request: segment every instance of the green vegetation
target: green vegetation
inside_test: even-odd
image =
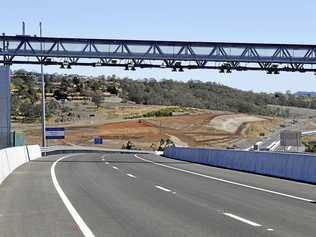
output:
[[[134,115],[126,117],[126,119],[144,118],[155,117],[168,117],[174,115],[172,114],[178,112],[176,113],[188,112],[189,110],[185,108],[181,107],[167,107],[169,108],[165,108],[154,111],[149,112],[139,115]]]
[[[159,151],[164,151],[166,148],[171,147],[175,147],[175,143],[170,139],[169,138],[165,140],[163,138],[160,140],[160,144],[158,150]]]
[[[47,99],[47,105],[48,117],[67,109],[60,105],[65,100],[70,100],[77,98],[82,104],[86,104],[90,101],[94,103],[98,108],[103,106],[103,96],[118,96],[122,98],[124,102],[132,101],[138,104],[176,106],[175,108],[181,108],[186,107],[215,110],[237,112],[261,115],[278,116],[286,117],[290,114],[288,110],[270,106],[271,105],[293,106],[316,109],[316,97],[310,96],[297,96],[289,92],[285,93],[257,93],[250,91],[244,91],[228,87],[217,83],[196,81],[191,80],[187,82],[176,81],[164,79],[159,81],[152,79],[134,80],[126,78],[119,78],[114,75],[110,76],[88,77],[73,75],[45,74]],[[39,74],[22,70],[14,71],[12,79],[12,115],[15,117],[22,117],[26,121],[33,121],[39,119],[40,109],[40,93]],[[135,115],[137,117],[150,117],[171,116],[175,110],[169,108],[140,115]]]
[[[135,144],[130,141],[126,142],[128,143],[122,145],[122,149],[131,150],[138,150],[138,148],[134,145]]]
[[[316,152],[316,144],[314,143],[309,142],[305,140],[303,140],[302,143],[305,147],[305,152],[309,152],[314,153]]]
[[[288,116],[288,111],[277,108],[273,108],[268,106],[270,104],[307,107],[311,104],[305,102],[305,99],[293,96],[290,93],[285,95],[281,93],[272,94],[262,93],[256,93],[249,91],[244,91],[232,88],[212,82],[191,81],[185,82],[166,80],[157,81],[153,79],[136,80],[126,79],[117,80],[121,85],[123,98],[133,101],[139,104],[164,105],[173,105],[206,109],[237,112],[263,115],[282,116]]]

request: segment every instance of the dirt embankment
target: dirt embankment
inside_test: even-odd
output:
[[[66,140],[50,142],[52,144],[60,143],[84,145],[91,145],[94,138],[100,136],[104,138],[104,147],[121,148],[127,141],[131,141],[138,147],[144,149],[149,149],[153,144],[157,147],[161,138],[169,138],[174,141],[177,145],[182,146],[205,147],[211,146],[218,147],[225,147],[231,145],[237,140],[257,136],[263,132],[268,133],[276,124],[271,118],[259,117],[242,114],[238,114],[219,112],[206,112],[188,115],[154,118],[129,120],[105,123],[99,125],[75,126],[66,128]],[[39,142],[39,135],[40,130],[33,130],[28,132],[30,143]]]
[[[229,114],[231,115],[227,115],[219,116],[215,118],[210,122],[209,126],[217,129],[220,130],[233,134],[237,133],[238,129],[243,125],[252,122],[261,122],[267,120],[265,119],[260,117],[247,115],[243,114]]]

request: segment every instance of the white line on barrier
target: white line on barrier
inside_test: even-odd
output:
[[[273,194],[290,198],[295,199],[302,201],[311,202],[316,202],[313,200],[296,196],[283,193],[274,191],[272,190],[261,188],[240,183],[219,178],[194,172],[192,171],[182,169],[167,165],[154,162],[153,161],[142,158],[137,155],[133,155],[137,158],[147,162],[152,163],[156,165],[179,171],[195,175],[206,178],[218,181],[235,185],[255,190]]]
[[[156,188],[162,190],[166,192],[171,192],[171,190],[158,185],[155,185]]]
[[[64,192],[59,184],[58,180],[57,180],[55,172],[55,168],[58,162],[62,160],[71,156],[67,155],[62,157],[56,161],[55,161],[51,167],[51,177],[56,190],[64,204],[68,210],[74,220],[79,227],[81,231],[85,237],[93,237],[95,236],[91,230],[84,221],[81,217],[68,198]]]
[[[238,216],[231,213],[222,213],[225,215],[239,221],[255,227],[261,227],[262,225],[257,223],[244,218]]]
[[[127,173],[126,175],[132,178],[136,178],[137,177],[131,174]]]

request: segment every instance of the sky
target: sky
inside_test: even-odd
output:
[[[52,1],[36,0],[28,1],[20,0],[1,1],[0,32],[9,35],[21,34],[21,24],[24,20],[26,24],[26,33],[30,35],[39,34],[39,21],[43,23],[43,36],[58,37],[111,38],[128,39],[140,39],[163,40],[238,42],[279,43],[316,44],[316,15],[314,11],[316,4],[316,0],[267,0],[263,1],[253,0],[227,0],[223,1],[201,0],[158,0],[160,1],[140,0],[129,1],[123,0],[114,1],[100,0],[56,0]],[[74,67],[70,70],[63,70],[55,66],[44,67],[46,73],[76,73],[86,75],[116,75],[135,79],[148,78],[161,79],[165,78],[185,81],[190,80],[213,81],[236,88],[261,92],[289,91],[316,91],[316,76],[311,73],[302,74],[298,73],[282,73],[278,75],[267,75],[263,72],[235,72],[231,74],[220,74],[216,71],[206,70],[193,70],[180,73],[173,73],[167,69],[145,69],[133,71],[124,71],[124,69],[79,67]],[[23,68],[27,70],[40,71],[39,66],[25,66],[19,65],[11,67],[14,69]]]

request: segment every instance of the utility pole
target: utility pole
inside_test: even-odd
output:
[[[42,131],[42,147],[46,147],[46,117],[45,100],[45,83],[43,66],[43,62],[41,62],[41,113]],[[42,24],[40,21],[39,25],[40,29],[40,37],[42,37]],[[43,46],[41,41],[40,46],[41,51],[43,51]]]

